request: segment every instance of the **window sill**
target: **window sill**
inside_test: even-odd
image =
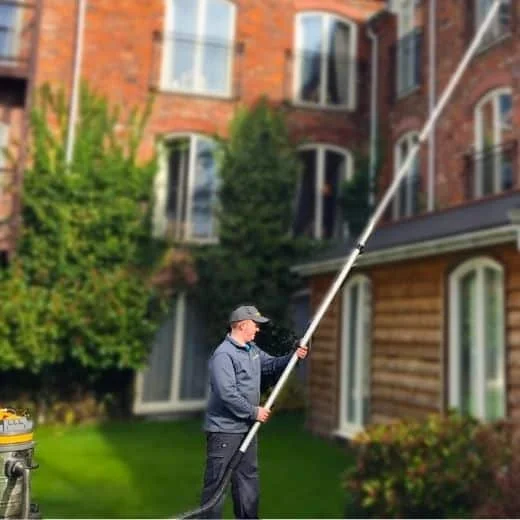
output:
[[[418,84],[404,91],[397,93],[396,98],[396,102],[403,100],[417,92],[421,89],[421,85],[419,84]]]
[[[203,91],[194,91],[178,89],[167,87],[151,87],[151,89],[156,91],[158,94],[171,95],[204,99],[226,101],[230,102],[238,100],[238,96],[234,96],[229,93],[224,93],[220,94]]]
[[[364,432],[366,430],[360,426],[356,428],[352,427],[351,428],[343,427],[332,431],[333,437],[348,440],[352,440],[360,433]]]
[[[297,109],[301,109],[317,111],[336,112],[354,112],[356,108],[354,108],[349,105],[332,105],[313,103],[308,103],[296,100],[287,100],[286,104],[293,108]]]

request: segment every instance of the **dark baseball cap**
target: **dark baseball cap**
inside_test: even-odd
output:
[[[252,320],[258,323],[265,323],[270,321],[269,319],[261,315],[261,314],[255,306],[243,305],[245,306],[240,306],[233,310],[230,315],[229,322],[232,323],[239,321],[246,320]]]

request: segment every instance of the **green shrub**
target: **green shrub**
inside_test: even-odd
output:
[[[423,421],[404,421],[389,425],[372,426],[356,438],[354,444],[358,453],[357,464],[346,474],[345,487],[350,492],[349,515],[368,517],[399,517],[404,518],[465,516],[477,508],[483,497],[490,493],[496,475],[509,456],[508,439],[502,424],[482,425],[473,419],[454,414],[446,416],[433,415]]]

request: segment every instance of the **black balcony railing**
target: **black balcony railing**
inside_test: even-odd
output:
[[[391,94],[391,102],[405,96],[420,86],[422,81],[422,50],[423,34],[421,30],[415,29],[407,34],[396,42],[391,48],[389,81],[391,82],[389,90]]]
[[[517,0],[503,0],[497,14],[486,32],[480,45],[480,49],[485,49],[504,39],[515,31],[518,11]],[[476,34],[487,13],[483,8],[484,2],[479,3],[474,0],[466,0],[466,7],[467,39],[469,43]],[[488,2],[488,7],[492,6],[492,2]]]
[[[175,33],[162,34],[154,33],[150,81],[151,89],[189,94],[216,96],[228,98],[237,98],[241,95],[242,57],[244,45],[239,42],[206,38],[198,38],[194,36]]]
[[[296,51],[286,50],[285,57],[285,67],[283,99],[290,104],[312,105],[341,108],[352,110],[359,109],[363,91],[363,87],[368,88],[367,70],[363,61],[344,53],[333,54],[302,50]]]
[[[35,47],[35,34],[37,21],[36,4],[24,1],[8,0],[0,0],[0,75],[15,76],[26,76],[29,72],[29,65],[31,61],[31,57]]]
[[[511,140],[497,146],[489,147],[483,150],[466,154],[465,159],[464,186],[464,191],[466,200],[471,200],[496,194],[518,188],[520,187],[518,171],[518,144],[516,140]]]

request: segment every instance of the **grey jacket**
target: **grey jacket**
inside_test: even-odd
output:
[[[255,421],[260,400],[260,390],[261,376],[271,375],[275,376],[281,373],[288,363],[292,354],[279,357],[270,356],[252,342],[243,347],[236,342],[228,335],[222,343],[215,350],[209,361],[209,395],[204,424],[204,431],[212,432],[242,433],[248,431],[251,425]]]

